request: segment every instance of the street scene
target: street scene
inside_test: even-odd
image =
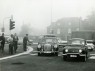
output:
[[[95,23],[95,1],[93,0],[0,0],[0,48],[0,71],[95,71]]]

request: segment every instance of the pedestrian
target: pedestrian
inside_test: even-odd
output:
[[[27,33],[26,35],[23,39],[23,50],[26,51],[27,49],[27,42],[29,42],[28,35]]]
[[[8,38],[9,46],[9,54],[13,54],[13,34],[10,34],[12,35]]]
[[[5,40],[4,34],[3,32],[1,37],[0,35],[0,39],[1,43],[0,42],[1,46],[1,50],[3,54],[4,50]]]
[[[18,37],[16,33],[15,33],[13,38],[14,48],[14,52],[16,53],[18,46]]]

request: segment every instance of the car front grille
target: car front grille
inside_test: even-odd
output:
[[[70,49],[69,48],[68,53],[78,53],[79,51],[79,49]]]
[[[51,45],[44,45],[44,51],[51,51],[52,49]]]

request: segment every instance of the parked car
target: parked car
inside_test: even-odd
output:
[[[18,45],[22,45],[23,43],[23,39],[24,38],[20,37],[19,36]]]
[[[8,42],[8,38],[11,36],[5,36],[5,42],[7,45]]]
[[[56,36],[54,35],[48,34],[50,35],[43,35],[43,36],[40,40],[38,44],[37,51],[38,49],[38,55],[39,57],[42,53],[49,54],[56,54],[54,55],[58,56],[58,41]]]
[[[88,50],[93,51],[95,46],[93,43],[93,40],[86,40],[86,45],[87,43]]]
[[[60,40],[59,42],[59,46],[60,48],[64,48],[67,44],[67,41],[65,40]]]
[[[66,45],[63,49],[63,55],[62,53],[63,57],[63,60],[66,61],[68,57],[69,59],[69,57],[72,58],[80,58],[84,61],[88,60],[87,59],[88,54],[88,50],[86,45],[86,41],[84,39],[78,38],[73,38],[69,40],[68,41],[67,47]]]
[[[31,39],[29,39],[28,45],[32,45],[33,44],[33,40]]]

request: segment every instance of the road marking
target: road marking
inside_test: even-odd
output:
[[[95,55],[95,54],[89,54],[91,55]]]
[[[35,44],[39,44],[37,43],[32,43]]]
[[[24,52],[18,54],[5,57],[1,58],[0,59],[1,60],[7,59],[19,56],[23,55],[28,54],[33,51],[33,48],[28,46],[27,50],[28,51]]]
[[[95,56],[92,56],[87,59],[95,59]]]
[[[31,51],[34,52],[39,52],[37,51]]]
[[[38,54],[30,54],[30,55],[34,56]]]

